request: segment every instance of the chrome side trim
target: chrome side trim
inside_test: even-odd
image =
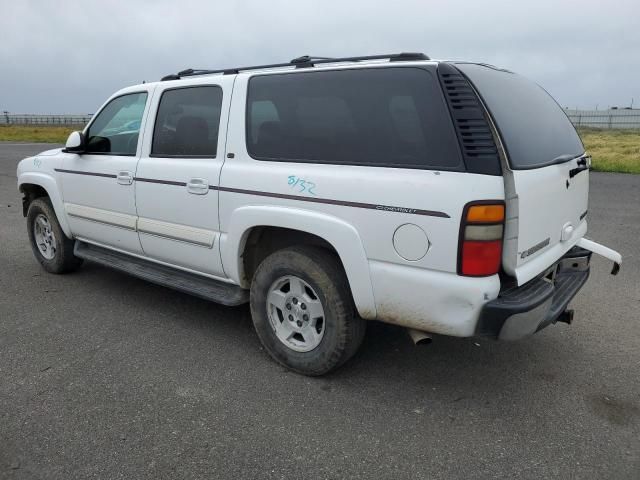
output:
[[[105,224],[127,229],[135,231],[137,217],[132,215],[80,205],[69,203],[65,203],[65,210],[69,216]]]
[[[138,218],[137,227],[139,232],[198,245],[203,247],[212,248],[215,241],[215,232],[209,230],[161,221],[144,218]]]

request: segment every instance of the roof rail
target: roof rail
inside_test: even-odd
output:
[[[290,62],[221,69],[210,70],[204,69],[186,69],[174,74],[167,75],[161,79],[162,81],[177,80],[184,77],[213,74],[236,74],[242,71],[259,70],[275,68],[293,67],[298,68],[309,68],[319,64],[327,64],[347,62],[356,62],[376,60],[389,60],[390,62],[403,61],[408,61],[429,60],[430,58],[423,53],[412,53],[404,52],[404,53],[381,55],[360,56],[335,58],[325,57],[318,57],[306,55],[292,59]]]

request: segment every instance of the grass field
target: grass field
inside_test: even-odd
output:
[[[65,143],[71,132],[75,130],[81,130],[84,126],[42,126],[20,125],[0,125],[0,141],[26,142]]]
[[[580,129],[579,132],[585,146],[587,152],[592,155],[592,166],[594,171],[633,173],[640,174],[640,130],[627,129],[623,130],[614,130]]]
[[[640,174],[640,130],[613,130],[581,129],[580,134],[587,150],[592,156],[593,160],[592,167],[596,171],[631,173]],[[79,126],[9,126],[1,125],[0,130],[0,141],[64,143],[71,131],[83,128]]]

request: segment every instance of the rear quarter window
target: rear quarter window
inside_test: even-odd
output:
[[[247,102],[247,150],[254,159],[265,160],[452,170],[462,170],[463,166],[452,123],[437,80],[431,72],[424,69],[407,67],[364,69],[261,75],[252,77],[249,82]]]
[[[553,98],[539,85],[517,74],[478,64],[456,64],[457,68],[469,79],[478,92],[494,120],[506,148],[511,168],[516,169],[527,169],[543,167],[579,156],[584,153],[584,148],[578,134],[563,110]]]

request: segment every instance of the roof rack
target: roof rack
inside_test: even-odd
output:
[[[236,74],[242,71],[257,70],[288,67],[303,68],[310,68],[320,64],[369,61],[374,60],[389,60],[390,62],[401,61],[406,61],[429,60],[430,58],[423,53],[405,53],[378,55],[347,57],[335,58],[311,56],[307,55],[295,58],[286,63],[282,63],[250,66],[214,70],[200,69],[187,69],[174,74],[167,75],[160,80],[164,81],[173,80],[178,80],[184,77],[213,74]]]

